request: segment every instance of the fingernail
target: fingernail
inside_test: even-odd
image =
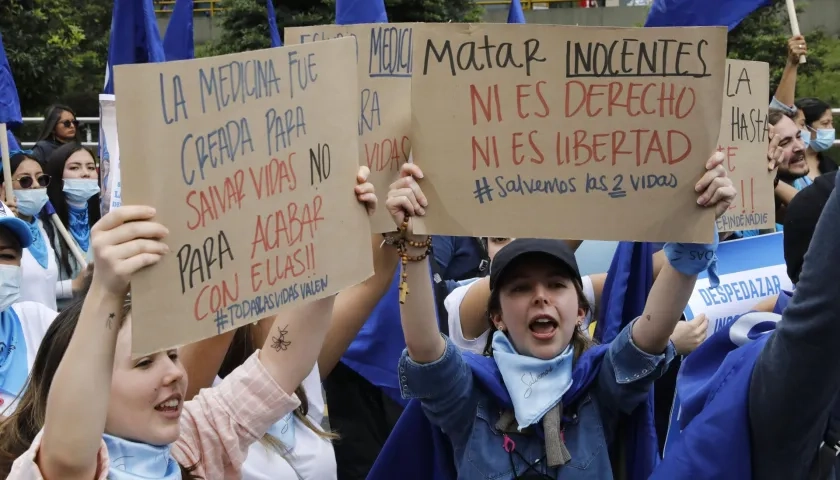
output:
[[[418,209],[418,214],[422,216],[423,215],[425,215],[425,211],[422,207]]]
[[[705,197],[699,197],[697,200],[697,204],[703,206],[706,202],[704,198]]]
[[[428,206],[428,201],[424,199],[420,202],[421,206],[426,207]]]
[[[716,152],[715,155],[715,159],[720,161],[724,160],[724,154],[721,152]]]

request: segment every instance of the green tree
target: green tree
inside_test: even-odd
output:
[[[74,21],[81,30],[84,36],[73,56],[73,66],[66,91],[62,97],[62,101],[67,104],[73,106],[79,116],[99,116],[98,96],[103,89],[107,61],[113,0],[85,0],[83,8],[77,8]]]
[[[770,91],[775,91],[782,74],[787,56],[787,41],[791,34],[790,24],[784,0],[775,0],[771,6],[760,10],[749,16],[737,27],[728,34],[728,58],[767,62],[770,67]],[[799,65],[797,73],[796,98],[813,97],[819,98],[836,108],[840,106],[840,39],[820,31],[813,31],[805,35],[809,52],[807,63]],[[840,127],[840,117],[835,116],[835,125]],[[808,6],[796,8],[801,13]]]
[[[39,115],[46,106],[61,99],[72,81],[73,74],[79,66],[77,55],[85,36],[74,17],[75,9],[64,0],[32,0],[25,6],[18,0],[0,2],[0,29],[17,87],[24,115]]]

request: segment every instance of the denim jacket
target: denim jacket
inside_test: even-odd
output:
[[[646,400],[650,387],[666,370],[675,353],[673,345],[669,344],[662,355],[650,355],[638,349],[631,340],[631,323],[614,340],[605,356],[597,378],[581,401],[564,409],[564,438],[572,459],[564,466],[550,469],[546,465],[544,440],[530,429],[507,432],[498,431],[497,424],[503,412],[484,391],[475,385],[471,370],[464,360],[459,349],[447,337],[445,352],[441,358],[429,364],[419,364],[410,359],[404,350],[399,366],[402,395],[406,398],[418,398],[429,421],[441,429],[451,441],[459,480],[505,480],[537,470],[551,478],[566,480],[601,480],[613,478],[607,446],[613,438],[618,415],[627,413]],[[504,433],[515,443],[515,454],[509,454],[504,448]],[[528,472],[529,464],[535,467]]]

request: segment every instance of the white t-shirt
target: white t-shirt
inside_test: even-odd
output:
[[[24,248],[21,261],[22,275],[22,280],[20,292],[20,301],[29,301],[41,303],[52,310],[57,310],[57,285],[59,273],[54,252],[40,219],[37,219],[38,227],[46,244],[48,264],[46,269],[42,267],[30,252],[28,248]]]
[[[17,315],[21,323],[27,350],[27,367],[30,372],[36,355],[47,329],[57,315],[57,312],[48,308],[41,303],[33,302],[17,302],[11,307]],[[0,415],[8,415],[12,413],[17,404],[15,396],[10,396],[0,391]],[[9,410],[4,412],[8,406]]]
[[[296,417],[293,417],[295,429],[295,445],[291,452],[283,456],[278,451],[257,441],[249,447],[248,455],[242,467],[242,480],[292,480],[296,479],[313,480],[335,480],[337,476],[337,466],[333,447],[330,441],[320,437]],[[307,417],[312,424],[321,431],[321,425],[324,415],[324,403],[321,386],[319,370],[317,364],[302,383],[308,402],[308,412]],[[219,382],[217,377],[215,384]]]
[[[474,339],[466,339],[463,333],[460,318],[460,306],[469,290],[478,278],[467,284],[456,288],[444,299],[444,304],[448,314],[449,337],[455,345],[464,350],[470,351],[479,354],[483,354],[490,330],[486,330],[478,337]],[[582,276],[582,287],[584,295],[590,304],[591,308],[590,312],[584,321],[583,329],[587,331],[592,318],[592,312],[595,308],[595,297],[593,284],[590,276]]]

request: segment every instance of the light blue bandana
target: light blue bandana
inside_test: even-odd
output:
[[[69,228],[72,235],[83,252],[88,252],[90,245],[90,229],[88,211],[86,204],[80,208],[69,204],[68,214]]]
[[[539,422],[546,413],[560,402],[563,396],[572,385],[574,350],[571,344],[554,359],[545,360],[518,354],[503,331],[496,331],[493,335],[492,347],[493,355],[513,404],[515,417],[520,430]]]
[[[27,247],[30,253],[42,268],[46,269],[48,268],[49,260],[47,249],[47,245],[45,240],[41,233],[37,217],[33,217],[32,222],[27,224],[30,230],[33,240],[32,244],[28,247]]]
[[[269,434],[278,439],[286,449],[289,452],[293,451],[295,444],[295,421],[294,412],[292,412],[283,417],[282,419],[271,426],[267,432]]]
[[[107,447],[110,463],[108,480],[182,480],[180,468],[176,461],[171,457],[169,445],[163,446],[156,446],[130,441],[103,433],[103,439]]]

